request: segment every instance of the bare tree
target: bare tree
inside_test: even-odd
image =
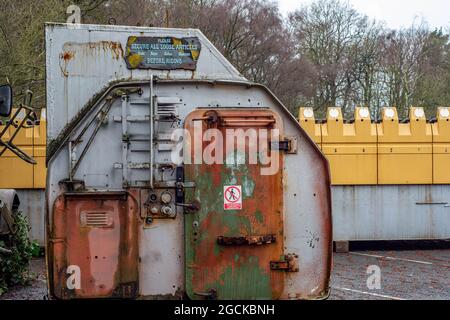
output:
[[[314,65],[319,77],[314,98],[311,104],[322,111],[326,107],[340,105],[344,107],[348,107],[352,94],[352,87],[359,77],[355,72],[355,66],[359,61],[357,56],[364,41],[364,36],[368,33],[369,23],[368,19],[353,9],[348,3],[337,0],[314,1],[311,5],[298,10],[290,15],[290,22],[295,41],[297,52]]]
[[[23,92],[27,89],[31,89],[35,95],[35,106],[40,107],[45,106],[45,59],[44,36],[44,22],[65,22],[67,18],[66,9],[73,1],[65,0],[56,0],[38,1],[25,0],[21,1],[0,1],[0,83],[9,82],[14,88],[16,101],[21,99]],[[86,19],[98,20],[95,16],[101,12],[101,6],[106,0],[80,0],[74,2],[80,6]]]
[[[410,28],[398,30],[387,30],[380,24],[367,18],[343,0],[318,0],[290,14],[288,21],[284,21],[275,2],[268,0],[53,0],[41,1],[0,1],[0,82],[10,82],[15,90],[17,100],[27,88],[35,91],[37,106],[45,106],[45,62],[43,26],[45,21],[65,22],[67,18],[66,7],[73,3],[81,7],[82,23],[116,24],[164,27],[199,28],[245,77],[252,81],[265,84],[296,114],[299,104],[313,106],[322,116],[327,106],[342,106],[348,117],[352,114],[354,105],[370,106],[374,115],[385,105],[397,106],[404,117],[410,104],[424,106],[431,115],[437,105],[450,105],[450,57],[449,34],[441,30],[430,32],[424,22],[414,23]]]
[[[409,28],[390,32],[386,37],[383,50],[382,71],[384,80],[383,82],[386,98],[386,104],[398,107],[400,112],[403,116],[407,116],[407,109],[412,105],[414,92],[417,85],[424,75],[424,71],[421,66],[425,61],[425,48],[428,36],[428,32],[423,23],[417,26],[413,25]]]
[[[436,117],[436,107],[443,106],[448,106],[450,103],[450,54],[449,35],[440,30],[436,30],[428,34],[423,49],[423,60],[419,66],[419,72],[418,73],[422,75],[418,80],[413,92],[412,99],[414,105],[424,107],[429,117]]]

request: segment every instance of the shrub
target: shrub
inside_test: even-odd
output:
[[[27,285],[30,279],[29,266],[31,259],[38,249],[37,243],[30,241],[29,236],[30,227],[27,218],[20,213],[15,216],[15,233],[1,237],[0,240],[0,247],[6,248],[12,252],[10,253],[0,253],[0,295],[6,292],[11,287],[19,285]]]

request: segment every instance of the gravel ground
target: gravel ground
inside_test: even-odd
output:
[[[30,268],[30,272],[32,275],[32,279],[29,286],[25,287],[18,287],[14,288],[4,295],[0,296],[0,300],[42,300],[46,298],[47,292],[46,276],[45,267],[45,262],[44,258],[36,258],[31,261]]]
[[[331,285],[333,289],[329,300],[450,300],[450,247],[448,243],[441,245],[419,244],[420,250],[413,250],[408,247],[393,247],[384,245],[373,250],[362,247],[347,254],[335,254]],[[29,270],[36,275],[29,287],[17,287],[0,297],[0,300],[43,300],[47,294],[46,287],[45,264],[44,259],[33,259]],[[370,266],[379,266],[381,273],[381,290],[370,290],[366,283],[369,276],[366,269]]]

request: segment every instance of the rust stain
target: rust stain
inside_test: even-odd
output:
[[[79,43],[69,42],[64,45],[64,51],[61,55],[63,59],[67,61],[72,59],[75,57],[75,53],[78,52],[93,53],[97,51],[101,50],[105,52],[111,52],[114,59],[118,60],[119,59],[124,57],[124,51],[122,46],[120,42],[110,41],[100,41],[98,42]]]
[[[53,295],[60,299],[99,298],[135,298],[138,293],[138,253],[137,224],[137,212],[140,208],[135,197],[139,194],[134,191],[127,193],[110,193],[106,192],[93,194],[86,193],[66,194],[59,197],[54,203],[54,223],[52,237],[50,241],[51,254],[53,262],[51,281]],[[68,275],[67,271],[69,266],[78,266],[80,271],[81,289],[70,290],[67,286]],[[96,212],[91,223],[82,220],[82,215],[87,212]],[[101,213],[106,213],[113,222],[102,225]]]
[[[100,42],[104,50],[105,49],[109,50],[113,53],[113,57],[117,60],[124,57],[124,51],[120,42],[106,41],[102,41]]]
[[[74,57],[74,53],[71,51],[64,51],[64,52],[60,54],[60,67],[62,74],[63,72],[64,77],[68,77],[67,66],[68,66],[68,62]]]
[[[67,62],[67,61],[71,60],[74,56],[74,53],[69,51],[65,51],[67,52],[63,52],[62,55],[62,59]]]
[[[99,53],[110,54],[114,60],[119,60],[124,58],[124,51],[120,42],[108,41],[98,41],[100,42],[79,43],[75,43],[69,42],[64,44],[63,51],[60,55],[60,68],[65,78],[69,76],[68,66],[70,62],[76,63],[77,57],[98,55]],[[82,59],[84,58],[79,58],[80,63],[84,61],[84,65],[87,62]],[[78,66],[75,64],[74,66],[75,70]],[[78,72],[73,70],[72,70],[72,72]]]

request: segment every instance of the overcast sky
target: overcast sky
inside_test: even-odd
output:
[[[389,28],[398,28],[402,26],[407,27],[414,21],[415,17],[424,18],[428,23],[431,28],[438,27],[450,27],[450,0],[348,0],[354,7],[354,8],[372,18],[376,18],[377,20],[384,21]],[[285,14],[298,8],[303,4],[309,4],[314,0],[278,0],[281,12]]]

